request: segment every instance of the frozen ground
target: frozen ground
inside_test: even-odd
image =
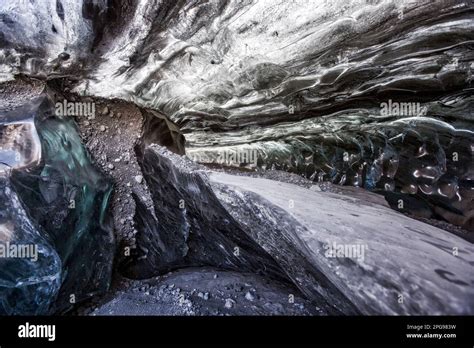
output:
[[[283,284],[265,279],[254,274],[223,271],[209,268],[191,268],[172,272],[164,276],[142,281],[131,282],[126,288],[113,295],[113,299],[98,307],[89,314],[93,315],[325,315],[324,311],[299,295],[297,290],[289,288]]]

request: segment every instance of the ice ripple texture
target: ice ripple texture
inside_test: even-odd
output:
[[[468,229],[473,230],[473,78],[474,13],[472,1],[450,0],[429,1],[355,0],[328,1],[318,0],[275,1],[113,1],[108,4],[91,1],[47,1],[42,5],[7,0],[0,5],[0,70],[2,79],[7,80],[19,73],[50,79],[75,76],[75,92],[109,98],[120,98],[161,111],[177,123],[186,134],[188,156],[201,162],[216,163],[224,152],[256,151],[259,167],[285,169],[311,178],[382,191],[394,206],[402,198],[406,203],[403,209],[427,217],[441,218]],[[398,105],[384,111],[383,104]]]

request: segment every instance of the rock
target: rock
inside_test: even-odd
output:
[[[140,184],[143,182],[143,177],[142,175],[138,175],[134,177],[135,181]]]
[[[107,115],[109,112],[109,108],[106,106],[102,109],[101,114],[103,115]]]
[[[236,302],[232,299],[228,298],[226,299],[225,300],[225,308],[230,309],[233,307]]]
[[[69,59],[70,58],[70,54],[66,52],[63,52],[59,54],[58,57],[60,60],[65,61]]]
[[[209,298],[209,294],[208,292],[204,293],[200,292],[198,293],[198,297],[203,298],[201,299],[208,300]]]
[[[109,163],[107,166],[108,169],[113,170],[115,168],[113,164]]]
[[[105,132],[106,130],[106,126],[105,125],[101,125],[99,129],[100,129],[101,132]]]
[[[245,295],[245,298],[250,301],[253,301],[255,297],[249,292],[248,291]]]

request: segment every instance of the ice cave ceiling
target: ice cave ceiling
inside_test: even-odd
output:
[[[79,96],[123,100],[164,115],[178,126],[185,138],[185,150],[188,157],[200,163],[234,165],[233,161],[222,163],[221,153],[256,153],[256,167],[263,169],[274,168],[296,173],[312,180],[362,187],[383,194],[391,206],[396,208],[400,197],[406,197],[404,210],[429,218],[441,219],[470,231],[474,230],[474,3],[470,0],[150,0],[29,0],[0,0],[0,83],[23,77],[44,81],[51,87],[60,85]],[[73,132],[72,125],[49,122],[36,131],[32,125],[33,111],[27,111],[20,120],[17,114],[7,114],[1,123],[21,123],[21,128],[1,127],[0,134],[11,142],[16,131],[28,145],[14,143],[23,151],[21,160],[13,160],[14,153],[3,153],[9,167],[21,168],[42,159],[48,162],[48,175],[62,175],[67,178],[63,190],[72,194],[82,184],[86,191],[83,213],[98,220],[83,228],[103,231],[103,243],[111,243],[110,231],[102,215],[110,187],[79,152],[68,152],[77,140],[72,134],[67,145],[55,138],[58,134]],[[65,171],[60,158],[51,158],[47,147],[38,148],[38,136],[75,164]],[[30,204],[55,204],[54,193],[50,198],[30,197]],[[11,184],[19,188],[21,182],[41,186],[18,174]],[[73,178],[72,171],[88,171],[88,179]],[[66,250],[64,255],[52,255],[67,264],[71,256]],[[85,218],[83,214],[72,218],[70,212],[63,212],[65,221]],[[54,230],[60,228],[56,222],[42,221]],[[98,251],[98,259],[106,258],[109,251]],[[91,242],[78,239],[78,245]],[[245,169],[255,169],[244,162]]]
[[[403,127],[411,121],[380,116],[380,103],[388,100],[421,102],[428,109],[427,118],[412,122],[433,124],[431,117],[450,124],[439,122],[435,126],[469,135],[471,115],[469,93],[472,80],[472,41],[474,36],[472,7],[469,1],[239,1],[122,1],[46,2],[40,6],[34,1],[22,2],[3,0],[1,10],[2,79],[7,79],[19,73],[51,79],[67,76],[78,80],[75,91],[89,95],[121,98],[162,111],[187,132],[188,149],[211,148],[216,145],[234,146],[251,143],[267,153],[277,140],[283,149],[290,151],[297,145],[287,139],[300,139],[304,143],[315,143],[315,136],[345,135],[344,127],[360,127],[375,123],[380,126]]]
[[[313,178],[369,188],[423,195],[425,201],[449,204],[452,211],[444,212],[443,206],[435,213],[447,216],[466,209],[465,198],[472,204],[473,150],[473,113],[472,72],[474,61],[473,5],[471,1],[450,0],[430,1],[321,1],[310,0],[290,1],[49,1],[44,2],[3,0],[0,9],[2,79],[10,79],[15,74],[24,74],[42,79],[71,78],[76,93],[109,98],[119,98],[163,112],[185,132],[187,153],[201,162],[217,162],[219,152],[226,150],[257,151],[259,167],[285,169]],[[381,112],[381,104],[393,102],[414,105],[413,110]],[[460,217],[455,224],[472,226],[472,220]]]

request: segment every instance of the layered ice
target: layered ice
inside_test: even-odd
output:
[[[431,219],[441,219],[471,232],[474,228],[474,164],[473,84],[474,4],[468,0],[287,0],[105,1],[81,0],[22,1],[4,0],[0,3],[0,83],[26,76],[84,96],[119,98],[156,111],[186,135],[186,155],[200,163],[244,169],[282,169],[313,180],[360,187],[383,194],[393,209]],[[148,147],[142,165],[155,202],[155,215],[140,207],[134,221],[141,227],[141,245],[123,269],[128,275],[141,278],[186,266],[211,266],[260,272],[294,283],[306,295],[317,301],[327,298],[339,313],[471,313],[472,262],[467,242],[426,230],[426,225],[413,225],[397,213],[378,210],[402,224],[400,237],[390,225],[381,235],[362,224],[362,231],[336,229],[341,239],[353,236],[378,245],[370,268],[359,268],[320,259],[318,243],[328,233],[311,230],[319,215],[317,210],[294,215],[302,230],[312,232],[285,240],[284,246],[295,259],[283,255],[274,241],[255,237],[221,200],[241,201],[229,192],[213,193],[204,179],[179,170]],[[80,300],[108,288],[114,244],[108,221],[107,207],[112,184],[92,166],[71,119],[52,117],[50,108],[24,97],[27,107],[0,115],[0,175],[3,187],[2,238],[22,238],[16,227],[24,224],[23,234],[43,248],[51,261],[40,273],[33,264],[13,260],[14,275],[4,274],[3,312],[16,313],[11,304],[12,289],[31,271],[31,287],[21,289],[21,313],[43,313],[71,308],[70,295]],[[272,207],[262,212],[289,218],[282,203],[267,190],[261,193],[255,183],[226,182],[249,195],[259,195]],[[409,266],[393,257],[381,262],[383,252],[401,255],[411,247],[421,254],[409,259],[418,264]],[[456,260],[448,253],[456,243],[469,252]],[[144,128],[145,142],[153,142],[154,117]],[[398,306],[394,294],[420,299],[418,304],[407,302]],[[306,274],[293,263],[303,256],[312,271]],[[447,293],[450,285],[457,296],[451,302],[441,303],[440,296]],[[229,251],[240,244],[247,253],[239,259]],[[189,210],[174,210],[182,198],[189,204]],[[403,269],[399,281],[387,285],[387,279],[399,276],[394,269]],[[354,271],[363,280],[359,289],[350,275]],[[430,260],[426,280],[422,276],[423,260]],[[369,273],[381,281],[369,290]],[[25,299],[33,290],[37,293],[33,304]],[[381,293],[390,294],[389,301],[380,300]],[[20,202],[16,213],[11,207],[14,201]],[[411,277],[403,273],[406,268],[414,271]],[[340,274],[330,273],[337,265]],[[317,206],[319,199],[307,198]],[[202,202],[199,193],[209,199]]]
[[[0,175],[1,183],[1,207],[0,235],[2,243],[6,250],[24,249],[24,253],[2,253],[0,260],[0,314],[48,314],[66,311],[76,304],[109,288],[115,250],[113,236],[107,209],[112,187],[109,181],[93,167],[77,133],[72,119],[55,117],[49,94],[45,93],[22,107],[0,113],[2,149],[0,153],[2,164]]]

